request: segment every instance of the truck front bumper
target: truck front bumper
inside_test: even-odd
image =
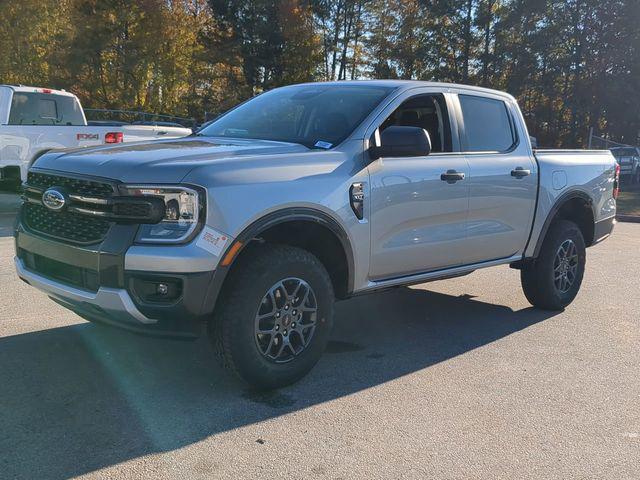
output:
[[[45,277],[27,269],[22,259],[14,257],[16,271],[20,279],[32,286],[46,293],[49,297],[73,310],[81,310],[96,316],[112,318],[132,327],[138,327],[142,324],[156,324],[156,320],[146,317],[135,305],[131,297],[126,290],[106,287],[100,287],[95,293],[68,285]]]
[[[88,320],[117,326],[134,332],[169,337],[195,338],[201,335],[203,322],[212,314],[213,302],[209,300],[215,288],[213,280],[215,270],[211,265],[211,259],[201,254],[195,244],[180,246],[137,247],[132,245],[136,230],[128,225],[111,231],[102,243],[88,247],[76,246],[45,238],[30,232],[19,221],[15,236],[16,257],[14,261],[18,276],[25,282],[47,294],[50,298]],[[156,294],[154,289],[160,284],[169,285],[170,295],[166,299]]]

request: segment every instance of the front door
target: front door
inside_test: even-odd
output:
[[[375,281],[414,274],[456,266],[463,262],[468,210],[468,184],[469,170],[467,160],[464,155],[458,152],[457,129],[452,133],[447,97],[443,94],[422,94],[409,97],[379,126],[380,130],[392,125],[417,126],[424,128],[430,135],[433,153],[425,157],[380,158],[369,165],[371,204],[371,245],[370,278]]]

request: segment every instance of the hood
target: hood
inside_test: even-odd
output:
[[[258,140],[245,140],[202,137],[189,137],[180,139],[152,141],[81,149],[47,154],[39,158],[34,165],[39,168],[119,180],[124,182],[165,183],[179,182],[194,168],[206,161],[209,164],[237,157],[239,161],[244,157],[252,157],[264,155],[274,155],[310,151],[305,146],[289,143]]]

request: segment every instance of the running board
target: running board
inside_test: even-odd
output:
[[[365,287],[357,293],[361,293],[398,286],[412,285],[462,276],[471,273],[475,270],[504,264],[508,264],[522,259],[522,255],[516,255],[511,257],[472,264],[418,274],[377,281],[369,281]]]

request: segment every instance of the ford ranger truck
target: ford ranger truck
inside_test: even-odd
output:
[[[29,166],[42,154],[53,149],[73,148],[164,138],[177,138],[191,134],[191,129],[163,126],[158,128],[150,125],[122,125],[112,126],[88,125],[81,104],[76,96],[67,91],[23,86],[0,85],[0,185],[7,187],[18,186],[26,177]]]
[[[476,269],[506,264],[521,270],[521,283],[527,299],[537,308],[559,310],[570,304],[579,291],[585,269],[586,249],[609,236],[615,223],[618,166],[609,151],[532,150],[523,118],[514,97],[497,91],[460,85],[409,81],[355,81],[296,85],[268,91],[227,112],[198,133],[183,139],[101,147],[44,154],[30,168],[15,237],[15,267],[20,278],[85,319],[157,335],[195,337],[206,331],[224,364],[248,383],[265,389],[282,386],[300,379],[316,364],[327,344],[334,319],[334,300],[386,289],[468,274]]]

